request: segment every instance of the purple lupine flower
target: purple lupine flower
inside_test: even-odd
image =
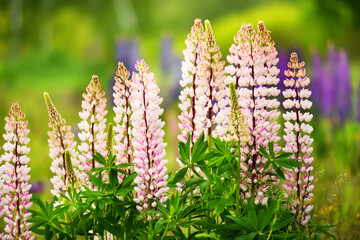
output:
[[[341,50],[339,54],[339,60],[337,68],[337,77],[336,75],[337,81],[336,87],[337,91],[337,104],[338,112],[341,124],[342,123],[344,123],[346,119],[350,116],[352,108],[351,99],[352,94],[351,91],[351,81],[349,65],[348,58],[346,53],[345,50]]]
[[[226,58],[231,65],[226,68],[228,75],[227,81],[234,83],[239,99],[239,104],[246,119],[251,132],[250,148],[244,144],[242,152],[243,153],[241,165],[243,180],[241,184],[242,193],[242,197],[247,198],[253,197],[255,204],[261,203],[266,204],[268,198],[265,194],[267,188],[266,183],[269,178],[273,180],[277,181],[274,177],[269,175],[264,169],[266,158],[261,157],[259,153],[259,145],[266,147],[269,141],[275,142],[274,152],[278,152],[281,148],[276,143],[281,139],[277,136],[277,132],[280,126],[276,121],[280,113],[277,109],[280,104],[276,98],[281,91],[276,87],[279,81],[277,77],[279,71],[276,66],[278,62],[277,53],[268,31],[262,22],[258,23],[258,33],[256,33],[252,26],[244,23],[234,39],[235,43],[230,48],[230,55]],[[250,154],[250,159],[246,159],[245,154]]]
[[[135,38],[128,41],[124,39],[121,39],[116,42],[116,58],[117,62],[123,62],[125,66],[129,71],[131,73],[136,70],[135,67],[134,67],[139,56],[139,45]],[[130,78],[131,76],[131,74],[130,74]]]
[[[327,58],[327,62],[324,68],[325,72],[324,73],[324,77],[322,87],[322,105],[323,113],[325,117],[329,118],[333,117],[334,113],[335,113],[334,108],[336,105],[336,100],[337,94],[336,94],[338,83],[336,82],[338,58],[338,55],[336,51],[332,45],[328,49]]]
[[[76,142],[74,140],[74,135],[71,131],[71,126],[67,125],[65,119],[61,117],[61,116],[56,109],[49,95],[45,91],[44,96],[46,105],[48,110],[49,118],[49,126],[51,129],[48,133],[49,138],[48,143],[49,143],[50,151],[49,155],[52,160],[53,158],[52,164],[50,170],[56,175],[50,180],[53,185],[53,189],[50,191],[54,195],[58,195],[60,191],[64,190],[64,187],[67,183],[67,175],[65,167],[65,150],[69,150],[71,155],[72,163],[74,167],[79,167],[79,162],[77,159],[78,154],[75,150],[76,146]]]
[[[283,50],[279,50],[279,54],[278,55],[279,61],[277,65],[277,66],[279,70],[278,78],[281,79],[285,79],[284,71],[287,70],[287,59],[289,54],[287,51]],[[283,82],[281,81],[279,81],[278,85],[280,92],[283,92],[286,88]],[[280,94],[278,99],[279,99],[280,102],[282,102],[285,100],[282,94]]]
[[[4,229],[4,233],[0,234],[1,239],[34,239],[30,230],[32,223],[25,222],[30,218],[31,214],[28,210],[32,205],[31,198],[32,196],[29,192],[31,185],[29,182],[30,177],[29,173],[30,169],[28,166],[30,159],[27,155],[29,154],[30,148],[27,146],[30,140],[27,136],[30,132],[27,126],[27,121],[24,121],[25,115],[21,110],[17,103],[13,103],[9,112],[10,116],[5,118],[6,121],[4,139],[6,142],[3,146],[5,152],[1,157],[1,161],[0,174],[1,178],[0,191],[1,195],[0,206],[0,216],[5,215],[4,220],[7,224]]]
[[[172,48],[172,39],[168,36],[163,36],[161,43],[161,68],[163,76],[162,76],[164,80],[163,83],[169,90],[164,98],[163,106],[166,108],[172,105],[177,100],[181,90],[179,83],[179,79],[181,78],[181,58],[175,54]]]
[[[42,192],[43,192],[43,191],[45,188],[45,183],[41,181],[35,181],[31,182],[31,184],[32,186],[29,192],[31,193],[35,193],[38,194]]]
[[[285,122],[285,134],[283,137],[286,143],[282,151],[292,153],[294,158],[298,158],[303,166],[287,171],[285,175],[287,183],[283,185],[286,191],[285,197],[292,196],[293,200],[291,208],[298,220],[302,225],[306,225],[309,221],[311,216],[309,213],[313,207],[310,203],[313,195],[312,191],[314,187],[311,183],[314,177],[310,175],[313,168],[310,164],[314,161],[311,155],[313,149],[311,146],[313,140],[310,136],[313,129],[309,123],[313,116],[306,111],[312,107],[312,102],[307,99],[311,96],[311,91],[307,89],[311,79],[306,77],[306,72],[304,66],[304,61],[299,64],[297,54],[293,51],[288,65],[289,69],[284,72],[288,78],[284,80],[284,84],[288,89],[282,93],[287,100],[283,102],[284,107],[289,110],[283,114]],[[291,88],[295,85],[295,89]],[[295,109],[295,111],[290,110]]]
[[[155,81],[154,74],[148,71],[148,65],[145,64],[144,60],[140,60],[136,65],[138,72],[134,73],[131,85],[131,98],[132,108],[131,123],[133,126],[133,141],[132,139],[134,169],[138,175],[134,180],[135,186],[135,196],[134,201],[138,204],[137,208],[140,212],[156,208],[157,201],[164,203],[167,199],[167,193],[169,189],[167,186],[166,163],[168,162],[165,158],[165,149],[166,143],[163,142],[164,132],[163,130],[164,122],[159,118],[163,111],[160,107],[162,100],[158,95],[160,90]],[[149,215],[147,217],[150,221],[153,216]]]
[[[323,96],[322,98],[324,83],[324,70],[322,60],[320,55],[318,51],[314,50],[313,52],[312,50],[312,59],[311,63],[312,69],[312,80],[310,85],[310,89],[312,93],[311,98],[312,100],[316,100],[317,101],[313,101],[318,105],[314,107],[316,107],[321,111],[318,111],[323,113],[321,114],[324,114],[322,106],[324,106],[322,104]],[[286,78],[281,78],[284,79]]]
[[[81,143],[78,147],[80,153],[79,157],[80,163],[79,169],[81,170],[80,179],[86,184],[88,184],[88,176],[86,172],[94,168],[99,166],[92,156],[97,152],[107,157],[107,153],[105,148],[106,144],[106,113],[107,115],[105,92],[101,90],[101,86],[97,76],[93,75],[89,85],[86,89],[86,93],[83,93],[82,110],[79,114],[82,121],[78,124],[79,130],[81,131],[78,135]]]

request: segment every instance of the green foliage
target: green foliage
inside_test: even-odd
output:
[[[116,157],[111,152],[106,158],[97,152],[93,157],[103,167],[98,167],[88,172],[91,188],[85,186],[81,189],[69,188],[58,197],[54,197],[50,203],[44,203],[35,194],[33,200],[40,207],[40,211],[30,210],[33,215],[29,222],[34,223],[31,229],[34,233],[41,235],[48,239],[76,239],[79,235],[86,239],[92,239],[95,235],[103,238],[110,234],[116,239],[265,239],[321,239],[321,234],[335,239],[334,235],[328,231],[334,225],[322,225],[313,221],[306,227],[300,225],[293,214],[286,207],[287,203],[280,190],[272,192],[266,205],[253,205],[253,199],[242,200],[236,196],[239,191],[237,182],[240,177],[236,152],[237,143],[223,141],[219,139],[212,139],[213,147],[208,151],[208,144],[203,135],[194,144],[192,150],[190,139],[185,143],[179,142],[180,161],[185,165],[168,182],[168,186],[175,187],[178,182],[183,182],[182,191],[172,194],[165,203],[157,202],[156,208],[140,213],[136,208],[136,204],[133,200],[134,192],[133,181],[137,174],[128,170],[131,164],[116,164]],[[277,177],[283,177],[282,168],[292,168],[300,166],[297,159],[290,158],[290,154],[281,153],[276,156],[273,150],[273,144],[269,143],[267,148],[260,147],[261,155],[269,159],[266,169],[271,166],[276,169]],[[108,175],[108,180],[103,182],[104,173]],[[146,219],[148,215],[153,216],[151,220]],[[191,170],[193,175],[187,175]]]

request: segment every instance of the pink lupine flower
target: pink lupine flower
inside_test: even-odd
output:
[[[207,120],[208,114],[208,110],[206,107],[209,103],[209,95],[210,95],[208,79],[208,72],[207,72],[210,62],[207,62],[200,71],[200,64],[201,64],[204,52],[206,34],[203,30],[203,26],[200,19],[195,19],[194,24],[191,29],[191,31],[188,35],[188,38],[185,42],[187,47],[184,51],[184,60],[182,63],[182,80],[180,80],[180,84],[183,89],[180,93],[179,97],[180,101],[179,107],[181,111],[179,118],[180,121],[179,126],[181,132],[178,136],[178,140],[186,143],[188,139],[188,133],[190,136],[190,153],[195,142],[203,133],[208,134]],[[177,183],[178,191],[182,191],[183,182]],[[189,170],[186,177],[188,178],[194,175],[193,171]],[[177,161],[182,168],[184,165],[178,158]],[[210,58],[210,54],[206,55]],[[195,188],[195,192],[199,191]],[[199,168],[198,171],[202,174]]]
[[[135,196],[134,201],[138,203],[137,208],[140,212],[156,208],[156,201],[164,202],[168,199],[166,194],[169,188],[166,186],[168,175],[166,175],[167,169],[165,165],[168,161],[164,159],[166,154],[165,149],[166,143],[163,142],[164,132],[162,129],[164,122],[159,119],[164,110],[159,107],[163,99],[158,96],[160,90],[155,82],[154,74],[148,71],[148,65],[145,64],[144,60],[139,60],[135,66],[138,72],[133,74],[131,99],[132,107],[131,123],[133,126],[133,138],[132,140],[134,168],[138,175],[134,180],[137,185],[135,188]],[[153,219],[149,215],[147,219]]]
[[[5,118],[6,121],[4,139],[6,142],[3,146],[5,152],[1,157],[0,175],[2,184],[1,185],[0,216],[5,215],[4,220],[7,224],[4,229],[4,232],[0,235],[1,239],[34,239],[30,230],[31,223],[26,222],[32,214],[27,211],[32,205],[31,198],[32,196],[29,192],[31,185],[29,182],[30,177],[29,173],[30,169],[27,165],[31,159],[27,156],[30,150],[31,149],[27,146],[30,140],[27,136],[29,134],[29,130],[27,127],[27,121],[22,121],[25,117],[17,103],[13,103],[9,112],[10,116]]]
[[[244,144],[242,152],[243,154],[243,160],[241,164],[243,180],[241,184],[242,192],[242,196],[246,198],[253,197],[255,204],[261,203],[265,204],[268,198],[265,194],[268,187],[265,182],[270,178],[276,180],[273,176],[271,178],[264,169],[267,159],[260,156],[259,151],[259,145],[266,147],[269,141],[274,142],[274,151],[277,152],[281,149],[276,143],[281,139],[277,136],[277,131],[280,127],[276,120],[280,113],[277,109],[280,104],[276,98],[280,92],[276,86],[280,80],[276,77],[279,72],[276,66],[278,61],[277,52],[272,41],[269,33],[262,22],[259,22],[257,34],[250,24],[243,24],[240,30],[234,38],[235,42],[230,48],[230,55],[226,58],[230,64],[225,70],[228,76],[226,81],[234,83],[239,99],[239,104],[250,128],[251,134],[250,149]],[[251,154],[250,160],[246,160],[245,154]]]
[[[50,151],[49,155],[52,160],[53,158],[52,164],[50,170],[56,175],[50,180],[53,185],[53,189],[50,191],[54,195],[58,195],[60,191],[64,191],[64,187],[67,183],[67,173],[65,167],[65,151],[68,150],[71,156],[72,164],[76,169],[79,165],[79,161],[77,159],[78,153],[75,151],[76,143],[74,140],[74,135],[71,131],[71,126],[66,124],[65,119],[61,117],[61,116],[56,109],[48,94],[44,93],[45,102],[47,106],[49,117],[49,127],[52,129],[48,133],[49,138],[48,143],[49,143]]]
[[[83,181],[88,178],[86,172],[98,166],[98,163],[96,163],[92,155],[98,152],[104,156],[108,155],[107,154],[105,149],[106,145],[105,137],[106,139],[106,119],[105,117],[107,113],[106,106],[106,98],[104,98],[105,92],[101,90],[101,86],[97,76],[93,75],[89,85],[86,89],[86,93],[83,94],[82,111],[78,114],[82,120],[78,125],[80,132],[78,136],[81,141],[81,143],[78,148],[80,152],[79,159],[81,163],[79,167],[82,173],[80,177]]]
[[[310,82],[309,78],[306,77],[306,72],[304,66],[304,62],[298,62],[297,54],[293,51],[288,66],[289,70],[285,70],[285,74],[288,78],[284,81],[284,85],[288,88],[282,93],[287,100],[282,103],[287,110],[283,115],[285,121],[285,132],[284,139],[286,144],[282,151],[286,152],[293,153],[293,157],[298,159],[302,166],[293,170],[288,170],[285,176],[287,181],[283,186],[286,191],[286,196],[292,196],[293,200],[291,208],[294,213],[301,224],[306,225],[310,219],[311,215],[309,213],[313,207],[310,203],[313,195],[312,191],[314,187],[311,183],[314,177],[310,175],[313,168],[310,164],[314,161],[311,155],[313,149],[311,146],[313,139],[309,136],[313,130],[309,123],[313,116],[306,111],[311,108],[312,104],[308,99],[312,93],[307,88]]]
[[[221,55],[220,48],[216,44],[213,32],[209,21],[205,20],[206,39],[206,43],[203,48],[202,54],[200,55],[199,72],[198,70],[199,79],[196,90],[198,100],[195,107],[195,112],[206,111],[206,119],[204,128],[205,137],[210,136],[216,137],[225,135],[226,131],[223,131],[224,128],[220,126],[212,133],[212,129],[216,122],[219,125],[226,119],[224,112],[219,110],[224,109],[227,103],[225,98],[226,94],[225,76],[224,67],[225,61],[220,61]]]
[[[180,94],[179,98],[181,102],[179,106],[182,112],[179,116],[180,123],[179,126],[181,132],[178,137],[179,141],[186,142],[188,133],[190,133],[191,141],[192,145],[201,135],[204,131],[206,122],[207,111],[202,107],[209,103],[205,95],[206,89],[205,84],[201,84],[201,80],[198,75],[199,71],[198,66],[201,60],[200,56],[203,50],[205,34],[203,30],[203,27],[200,19],[196,19],[187,40],[185,42],[187,46],[186,50],[184,50],[184,55],[185,59],[182,63],[182,79],[179,84],[183,87],[183,89]]]
[[[131,131],[130,120],[131,112],[130,99],[130,95],[131,79],[129,79],[130,74],[122,62],[119,62],[118,67],[115,78],[116,82],[114,88],[114,101],[115,105],[113,109],[116,115],[114,119],[115,124],[114,128],[115,136],[115,141],[116,143],[114,147],[115,151],[116,151],[119,163],[131,163]]]

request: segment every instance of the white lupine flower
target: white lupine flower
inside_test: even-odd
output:
[[[79,114],[81,121],[78,125],[80,131],[78,136],[82,142],[78,147],[80,153],[79,157],[80,163],[79,169],[82,171],[75,174],[79,177],[83,184],[90,186],[86,172],[101,165],[94,160],[92,155],[97,152],[107,157],[107,151],[105,150],[106,142],[106,134],[105,130],[106,126],[106,113],[107,115],[105,92],[101,90],[101,86],[97,76],[93,75],[89,85],[87,86],[86,91],[83,95],[82,107],[83,109]]]
[[[301,224],[305,225],[309,222],[311,215],[309,214],[313,207],[310,203],[309,203],[312,197],[312,193],[310,193],[314,187],[311,183],[313,178],[310,174],[313,168],[309,165],[314,161],[311,155],[313,149],[311,146],[313,139],[308,135],[312,133],[313,129],[308,123],[312,118],[312,114],[300,111],[311,108],[312,104],[308,99],[312,93],[306,88],[308,85],[310,80],[305,75],[304,62],[299,63],[298,58],[296,53],[292,53],[288,66],[292,70],[286,70],[285,75],[290,78],[284,80],[285,86],[289,87],[296,86],[291,91],[295,92],[295,94],[289,95],[283,94],[287,98],[293,98],[292,100],[288,99],[283,103],[284,107],[289,110],[284,114],[285,124],[285,133],[284,138],[286,145],[283,151],[293,153],[293,158],[298,158],[301,163],[304,164],[303,167],[292,170],[288,170],[286,174],[287,183],[283,186],[287,193],[287,196],[292,196],[294,200],[292,203],[291,210],[295,213],[298,220]],[[292,124],[289,124],[289,121],[294,122],[294,128],[292,128]],[[290,110],[295,108],[295,112]]]
[[[29,141],[27,136],[29,132],[27,125],[27,121],[23,121],[25,114],[21,112],[21,110],[17,103],[13,103],[10,112],[10,117],[5,118],[6,121],[4,138],[6,142],[4,145],[5,154],[1,156],[0,179],[0,216],[4,215],[4,220],[7,225],[5,226],[4,231],[0,236],[3,239],[22,239],[26,240],[35,239],[30,230],[29,230],[32,224],[26,222],[32,215],[27,211],[32,205],[31,198],[32,196],[29,192],[31,185],[27,182],[31,179],[29,173],[30,169],[27,165],[30,159],[26,156],[30,150],[26,145]],[[26,141],[21,142],[21,139],[26,139]]]
[[[277,56],[277,52],[272,41],[269,33],[262,22],[259,22],[257,34],[251,25],[243,24],[240,30],[234,38],[235,42],[229,49],[230,53],[227,59],[231,66],[225,68],[227,75],[226,83],[233,82],[239,99],[239,105],[244,115],[251,132],[250,149],[244,142],[242,151],[243,155],[242,172],[243,179],[241,196],[245,198],[255,197],[254,203],[265,204],[268,198],[266,196],[266,180],[269,179],[268,172],[272,169],[263,170],[267,159],[260,157],[258,150],[260,144],[266,148],[269,141],[274,142],[274,150],[276,153],[281,149],[276,143],[281,139],[277,135],[277,131],[280,127],[276,120],[280,113],[277,109],[280,104],[276,98],[280,92],[277,86],[279,80],[277,77],[279,71],[276,65],[278,61]],[[244,154],[251,154],[250,159],[246,160]],[[271,179],[277,181],[273,176]],[[293,93],[287,92],[288,95]],[[261,179],[261,184],[258,180]]]
[[[165,149],[166,143],[163,142],[164,132],[161,128],[165,125],[159,118],[163,111],[160,107],[162,100],[158,95],[159,89],[155,82],[154,75],[148,71],[148,65],[145,64],[144,60],[139,60],[135,66],[139,73],[134,73],[131,85],[131,94],[130,98],[131,102],[137,104],[132,104],[131,124],[133,125],[132,135],[133,133],[132,146],[134,151],[133,156],[134,169],[138,175],[134,180],[136,184],[134,201],[138,203],[137,208],[140,211],[145,211],[156,207],[156,201],[163,203],[167,200],[167,193],[169,189],[167,186],[167,177],[166,173],[167,169],[165,166],[167,162],[165,158]],[[153,216],[147,216],[150,220]]]
[[[53,185],[53,189],[51,191],[52,194],[57,195],[63,190],[67,182],[67,175],[65,169],[65,150],[69,150],[70,154],[71,154],[72,164],[75,168],[79,167],[79,162],[77,158],[78,154],[75,150],[76,144],[74,140],[74,135],[71,131],[71,126],[67,125],[65,126],[66,122],[57,111],[48,94],[44,92],[44,96],[48,111],[49,117],[49,126],[51,129],[48,133],[49,138],[48,141],[50,149],[49,157],[53,159],[50,169],[55,175],[50,180]],[[74,171],[78,171],[77,169]]]

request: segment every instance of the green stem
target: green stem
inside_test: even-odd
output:
[[[241,165],[240,167],[241,161],[241,146],[239,141],[238,148],[238,153],[239,157],[237,162],[236,177],[237,175],[236,184],[236,216],[239,217],[240,215],[240,171]]]
[[[153,239],[153,222],[151,219],[149,222],[149,233],[152,235],[148,236],[150,238],[148,239]]]
[[[167,233],[167,232],[170,222],[168,222],[168,224],[166,226],[164,233],[161,238],[161,240],[163,240]]]
[[[79,207],[79,212],[78,210],[79,216],[79,218],[83,228],[84,234],[84,239],[87,240],[88,240],[88,235],[86,225],[83,218],[83,212],[81,207]]]
[[[271,235],[273,231],[273,227],[276,222],[277,218],[277,213],[279,209],[279,203],[277,200],[277,206],[273,222],[272,221],[271,228],[269,234],[267,238],[267,240],[269,240]]]

